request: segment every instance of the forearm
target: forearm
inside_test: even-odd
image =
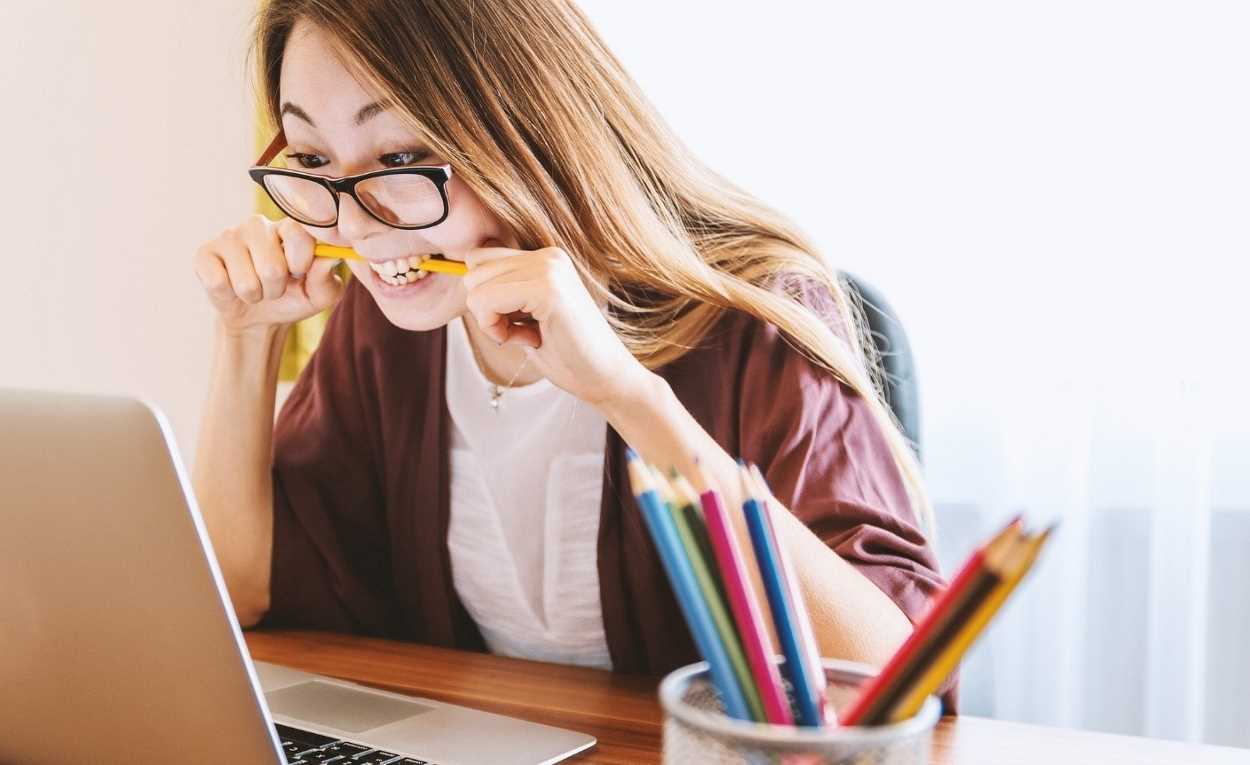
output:
[[[286,327],[274,327],[254,334],[232,335],[219,328],[216,332],[208,395],[205,404],[193,473],[194,489],[224,577],[240,621],[248,626],[258,620],[268,608],[273,525],[272,486],[272,441],[276,385]]]
[[[909,633],[912,627],[903,612],[877,587],[832,550],[786,508],[775,502],[770,504],[779,540],[793,561],[821,652],[824,656],[860,661],[881,666]],[[696,456],[710,483],[723,488],[728,502],[740,503],[737,459],[725,452],[684,407],[663,379],[648,372],[623,395],[600,406],[610,424],[643,459],[664,469],[675,468],[685,475],[692,475]]]

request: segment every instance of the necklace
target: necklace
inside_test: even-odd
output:
[[[499,412],[503,392],[510,389],[529,363],[528,355],[524,362],[520,365],[507,384],[502,386],[493,382],[489,382],[488,391],[490,397],[489,402],[491,409],[497,413]],[[468,341],[469,348],[479,368],[485,377],[485,366],[471,340]]]

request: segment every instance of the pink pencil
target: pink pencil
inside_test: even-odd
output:
[[[732,613],[741,638],[752,674],[758,688],[768,722],[775,724],[793,725],[794,721],[777,665],[773,658],[775,653],[768,636],[763,615],[749,585],[745,560],[729,518],[718,493],[710,488],[700,466],[696,464],[695,479],[700,485],[700,498],[711,544],[724,583]]]

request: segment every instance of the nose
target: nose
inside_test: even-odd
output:
[[[372,234],[382,231],[389,227],[370,216],[350,194],[340,192],[337,228],[340,235],[351,241],[359,241]]]

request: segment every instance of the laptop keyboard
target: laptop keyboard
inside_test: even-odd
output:
[[[275,723],[275,727],[288,763],[294,765],[332,764],[337,765],[435,765],[437,764],[404,756],[395,753],[374,749],[365,745],[339,739],[281,724]]]

